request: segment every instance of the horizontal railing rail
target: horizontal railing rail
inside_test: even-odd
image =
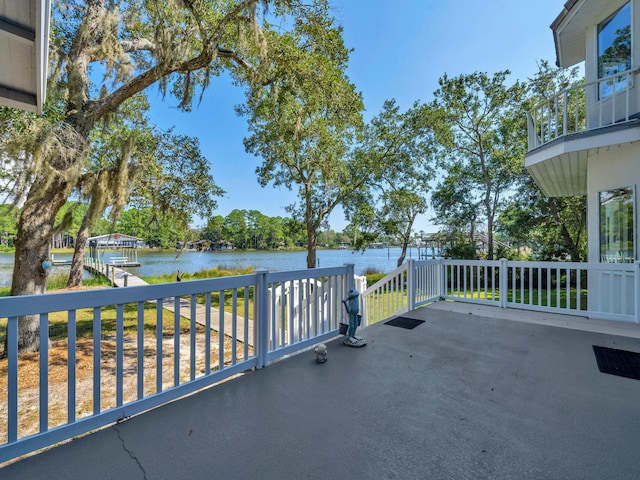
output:
[[[0,335],[6,331],[6,358],[0,361],[0,462],[81,434],[162,404],[251,369],[264,367],[280,358],[336,336],[344,314],[339,304],[353,284],[353,264],[342,267],[288,272],[259,271],[255,274],[157,285],[0,298]],[[18,355],[19,338],[23,330],[22,322],[31,318],[39,328],[39,352]]]
[[[566,89],[544,101],[538,104],[527,113],[529,152],[558,138],[568,135],[587,131],[618,123],[628,122],[639,110],[631,95],[635,75],[640,68],[632,69]]]

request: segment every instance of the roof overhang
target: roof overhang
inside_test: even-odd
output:
[[[51,4],[50,0],[0,0],[0,104],[32,112],[41,113],[45,99],[48,67],[48,56]]]
[[[142,241],[143,239],[138,237],[119,233],[111,233],[109,234],[105,234],[87,238],[88,241]]]
[[[605,2],[598,0],[567,0],[562,11],[550,26],[553,32],[557,58],[556,62],[559,67],[570,67],[585,60],[586,54],[586,40],[588,29],[595,26],[627,2],[629,0],[614,0]]]
[[[614,125],[583,133],[562,137],[548,144],[531,151],[525,155],[525,167],[546,197],[559,197],[578,196],[587,194],[587,181],[588,161],[590,157],[622,146],[629,143],[640,142],[640,124],[636,121],[620,125]]]

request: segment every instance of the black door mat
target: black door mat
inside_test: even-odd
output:
[[[624,377],[633,379],[640,380],[640,353],[592,345],[600,372]]]
[[[406,317],[398,317],[383,323],[388,325],[399,327],[407,329],[412,329],[425,322],[424,320],[420,320]]]

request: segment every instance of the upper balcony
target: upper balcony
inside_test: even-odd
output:
[[[528,112],[528,152],[525,156],[525,166],[546,196],[566,196],[585,195],[587,191],[587,158],[603,148],[615,148],[640,139],[640,102],[639,89],[634,88],[640,68],[635,68],[567,89],[541,103]]]

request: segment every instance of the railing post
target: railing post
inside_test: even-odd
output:
[[[7,370],[8,368],[7,379],[8,383],[7,428],[7,437],[8,443],[16,443],[18,436],[18,317],[8,318],[7,329],[7,350],[5,353],[8,359]]]
[[[633,262],[635,266],[634,273],[634,278],[635,288],[634,295],[635,293],[634,306],[635,309],[634,314],[635,322],[640,324],[640,261]]]
[[[348,297],[349,295],[349,291],[353,288],[355,288],[355,280],[354,276],[355,266],[354,264],[343,264],[346,270],[345,278],[343,284],[344,291],[343,292],[343,298]],[[348,323],[348,319],[345,321],[345,310],[340,307],[338,312],[336,312],[338,318],[336,318],[336,324],[343,323]],[[362,312],[364,309],[362,301],[362,296],[359,299],[359,310]]]
[[[565,90],[563,94],[563,135],[567,135],[568,131],[568,94],[566,90]]]
[[[438,295],[440,300],[444,300],[446,295],[446,280],[447,282],[446,273],[447,270],[445,260],[444,258],[440,259],[438,263],[440,268],[440,282]]]
[[[269,304],[268,296],[267,269],[258,269],[255,273],[257,274],[255,297],[255,308],[256,312],[255,327],[257,339],[255,343],[257,346],[257,357],[258,361],[257,368],[262,368],[266,366],[268,359],[269,339],[268,302]]]
[[[416,289],[414,276],[415,262],[413,259],[409,259],[407,263],[407,303],[408,311],[414,310],[415,306]]]
[[[500,308],[507,308],[508,298],[508,260],[502,257],[500,260],[499,272],[500,304]]]
[[[527,112],[528,132],[528,150],[530,151],[534,149],[538,146],[538,142],[536,129],[536,125],[532,116],[529,112]]]
[[[353,264],[343,264],[346,268],[346,284],[345,286],[347,293],[350,289],[355,288],[355,281],[354,277],[355,265]]]

